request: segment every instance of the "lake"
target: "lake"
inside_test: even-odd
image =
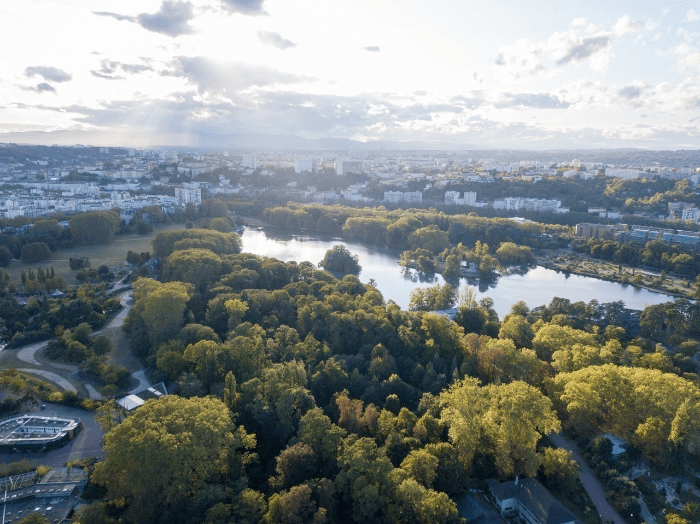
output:
[[[244,252],[271,257],[284,261],[308,261],[316,265],[322,260],[327,250],[337,244],[343,244],[357,257],[362,268],[359,278],[365,283],[374,278],[377,288],[387,301],[392,300],[403,309],[408,309],[411,291],[418,287],[427,287],[444,281],[439,274],[429,281],[422,281],[414,270],[406,272],[398,265],[399,253],[387,248],[366,246],[338,239],[286,234],[275,231],[247,228],[242,236],[242,247]],[[481,281],[477,300],[489,296],[494,302],[494,307],[501,319],[508,313],[512,304],[522,300],[531,308],[549,304],[554,297],[586,302],[595,299],[602,303],[623,300],[627,308],[643,310],[645,306],[672,301],[675,297],[632,286],[576,275],[568,275],[538,266],[531,269],[524,275],[514,274],[501,276],[494,284],[488,287]],[[467,279],[460,279],[460,286],[467,283]]]

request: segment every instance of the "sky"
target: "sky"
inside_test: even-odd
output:
[[[513,148],[518,149],[595,148],[697,149],[700,145],[700,2],[530,0],[526,2],[446,0],[109,0],[0,0],[0,64],[0,142],[65,143],[142,147],[157,145],[206,145],[207,137],[238,134],[293,135],[310,138],[337,137],[365,141],[383,140],[440,142],[464,148]]]

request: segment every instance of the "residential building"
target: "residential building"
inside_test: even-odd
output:
[[[580,520],[556,499],[547,489],[534,479],[527,478],[520,480],[516,477],[514,481],[499,483],[495,481],[488,482],[492,501],[503,517],[508,518],[518,517],[528,524],[581,524]]]
[[[693,208],[687,208],[682,211],[682,220],[685,221],[690,220],[696,222],[700,222],[700,210],[695,207]]]
[[[396,203],[402,202],[403,201],[404,193],[399,191],[385,191],[384,194],[384,201]]]
[[[294,168],[295,166],[295,173],[309,172],[309,173],[313,172],[314,163],[312,159],[302,158],[296,158]]]
[[[422,201],[422,192],[418,191],[414,191],[416,192],[404,192],[403,197],[403,201],[407,203],[421,203]]]
[[[599,238],[613,240],[617,232],[622,231],[626,231],[630,228],[625,224],[614,225],[602,224],[582,223],[576,225],[576,237],[583,238],[593,238],[597,239]]]
[[[446,191],[444,199],[445,204],[466,205],[473,206],[476,202],[476,192],[465,192],[463,197],[459,196],[462,194],[458,191]]]
[[[183,206],[188,203],[193,203],[191,204],[197,205],[201,204],[201,189],[181,188],[175,188],[175,196],[179,203]]]

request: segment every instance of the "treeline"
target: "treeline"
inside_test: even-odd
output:
[[[295,230],[302,229],[321,234],[343,235],[349,240],[372,244],[384,245],[403,250],[412,248],[409,239],[416,231],[433,226],[445,234],[451,244],[473,245],[477,240],[495,246],[507,242],[534,247],[557,245],[557,241],[552,237],[570,233],[569,227],[529,222],[520,223],[506,218],[486,218],[473,215],[449,215],[433,210],[402,210],[388,211],[382,208],[354,208],[342,206],[307,205],[289,203],[286,207],[265,208],[263,219],[276,227]]]
[[[351,275],[338,279],[308,263],[287,263],[248,254],[225,252],[231,244],[211,242],[215,250],[189,246],[189,238],[156,237],[153,250],[164,253],[161,281],[140,278],[134,284],[135,305],[124,324],[135,354],[148,364],[155,380],[167,380],[172,396],[145,404],[122,422],[119,412],[106,416],[105,461],[97,467],[92,480],[107,489],[109,500],[85,508],[79,522],[233,522],[461,522],[451,497],[490,478],[540,474],[551,484],[576,492],[576,470],[567,451],[540,449],[542,435],[564,427],[590,435],[613,426],[648,458],[671,470],[696,456],[700,398],[697,375],[690,369],[693,340],[679,340],[684,349],[670,348],[630,336],[622,326],[625,314],[621,304],[573,303],[561,299],[532,310],[520,302],[501,321],[488,300],[466,293],[454,322],[442,316],[403,310]]]
[[[672,272],[692,278],[696,278],[700,273],[700,255],[679,245],[666,244],[659,240],[650,241],[644,244],[628,243],[621,243],[610,240],[596,239],[576,240],[571,244],[574,251],[586,254],[595,258],[636,267],[647,267],[663,271]]]
[[[191,228],[197,222],[201,227],[217,229],[217,223],[210,227],[211,221],[220,220],[219,227],[227,227],[230,232],[232,228],[228,218],[229,210],[226,204],[218,199],[206,199],[198,208],[189,203],[184,210],[176,209],[174,214],[165,214],[159,206],[147,206],[136,211],[128,223],[120,218],[118,209],[106,211],[85,212],[70,216],[64,215],[53,215],[54,218],[39,218],[33,221],[26,217],[18,217],[14,219],[0,219],[0,266],[7,266],[13,258],[26,263],[33,263],[49,259],[59,249],[68,248],[75,245],[88,245],[113,241],[115,235],[134,233],[144,235],[153,231],[153,225],[169,222],[184,222]],[[68,227],[63,227],[59,221],[68,221]],[[23,234],[18,234],[16,230],[21,230]]]

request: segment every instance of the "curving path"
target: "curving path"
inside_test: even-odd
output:
[[[71,391],[77,394],[77,389],[69,381],[58,375],[54,373],[47,371],[39,369],[26,368],[22,368],[17,371],[38,375],[58,385],[65,390]]]
[[[89,394],[90,399],[93,400],[103,400],[102,396],[93,386],[89,384],[85,384],[85,388],[86,388]]]
[[[28,345],[22,348],[15,354],[17,359],[27,364],[41,368],[48,366],[72,373],[78,371],[78,366],[61,363],[48,360],[39,362],[36,355],[47,346],[50,341],[44,341]],[[104,328],[93,333],[93,335],[99,335],[104,329],[121,327],[134,303],[132,292],[128,292],[120,295],[120,302],[123,308]],[[23,368],[22,371],[38,375],[56,384],[62,388],[77,393],[77,389],[71,382],[57,374],[43,369],[37,369]],[[151,386],[146,378],[143,370],[139,370],[132,375],[140,382],[136,392]],[[96,400],[103,398],[95,388],[88,384],[84,384],[90,398]]]
[[[611,521],[617,524],[625,524],[625,522],[608,501],[605,496],[605,490],[600,482],[586,462],[580,454],[575,444],[557,433],[552,433],[547,436],[556,446],[572,452],[574,459],[580,464],[579,475],[582,483],[603,521]]]
[[[139,385],[129,392],[133,394],[143,390],[151,386],[150,382],[148,380],[145,375],[145,369],[140,370],[135,372],[131,375],[139,381]]]
[[[18,359],[29,364],[39,366],[44,365],[35,359],[35,354],[40,350],[44,348],[48,345],[49,341],[44,341],[38,343],[32,344],[25,347],[18,351],[16,355]]]

